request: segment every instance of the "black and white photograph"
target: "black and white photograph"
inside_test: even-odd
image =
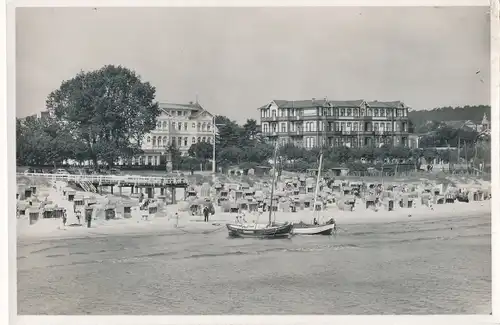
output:
[[[105,7],[16,7],[15,12],[15,97],[15,110],[16,217],[9,218],[16,226],[16,302],[18,315],[492,315],[492,192],[492,119],[491,100],[491,7],[483,6],[455,6]]]

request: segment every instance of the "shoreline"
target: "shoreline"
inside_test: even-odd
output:
[[[17,243],[27,243],[62,240],[100,238],[111,236],[139,236],[152,235],[156,236],[163,235],[167,236],[186,235],[205,235],[225,231],[226,223],[234,222],[234,215],[228,214],[216,213],[208,223],[201,222],[200,217],[182,216],[179,220],[178,227],[175,227],[175,221],[166,217],[159,217],[146,221],[131,219],[124,219],[104,221],[98,221],[90,229],[83,226],[72,229],[60,229],[60,220],[49,219],[38,221],[46,224],[44,228],[30,226],[29,228],[19,226],[19,220],[17,227]],[[351,212],[341,211],[334,208],[326,211],[326,218],[333,217],[340,228],[351,225],[368,224],[382,224],[462,218],[491,214],[491,200],[466,203],[435,205],[433,210],[421,207],[415,208],[400,208],[394,211],[375,211],[364,209]],[[280,221],[298,222],[300,220],[307,221],[312,218],[313,211],[303,211],[293,213],[278,213],[276,219]],[[252,222],[256,215],[246,215],[247,222]]]

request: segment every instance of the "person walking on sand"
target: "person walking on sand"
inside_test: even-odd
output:
[[[67,218],[67,214],[65,209],[63,212],[62,218],[63,226],[66,226]]]
[[[208,206],[206,206],[203,208],[204,222],[208,222],[209,220],[209,216],[210,212]]]

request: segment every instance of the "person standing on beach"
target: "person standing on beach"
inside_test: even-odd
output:
[[[204,222],[208,222],[209,220],[209,214],[210,212],[208,206],[206,206],[203,208]]]
[[[90,228],[91,226],[92,214],[90,213],[86,213],[85,218],[87,223],[87,227]]]
[[[66,226],[67,218],[67,214],[65,209],[63,212],[62,218],[63,226]]]

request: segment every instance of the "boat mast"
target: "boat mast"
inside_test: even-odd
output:
[[[278,144],[278,140],[276,140],[274,154],[274,162],[272,179],[272,183],[270,199],[269,214],[269,225],[273,224],[272,223],[273,202],[273,199],[275,187],[277,168],[277,164]]]
[[[322,164],[323,156],[323,151],[322,149],[320,155],[319,160],[318,169],[316,185],[315,192],[313,210],[313,217],[316,213],[316,207],[317,199],[319,188],[319,184],[321,173]],[[318,221],[319,223],[319,220]]]

